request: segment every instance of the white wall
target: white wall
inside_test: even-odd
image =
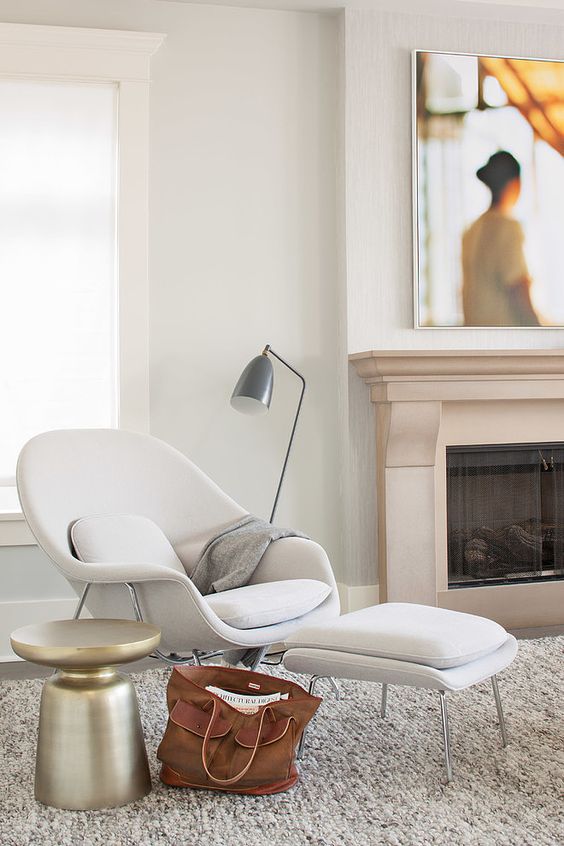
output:
[[[317,14],[196,6],[147,0],[25,0],[0,0],[0,21],[166,32],[168,40],[154,58],[151,94],[150,237],[150,297],[151,431],[181,449],[249,510],[264,516],[269,514],[298,392],[297,380],[275,364],[275,394],[269,415],[257,419],[240,416],[229,407],[230,393],[242,367],[268,343],[305,374],[308,384],[303,414],[276,521],[302,529],[327,547],[338,576],[343,577],[343,525],[339,488],[338,378],[345,380],[345,340],[338,337],[335,170],[336,120],[336,18]],[[39,599],[46,586],[39,570],[49,566],[40,553],[11,548],[0,552],[0,599],[11,594]],[[68,595],[55,575],[48,594]]]
[[[154,155],[151,166],[152,204],[151,397],[152,431],[186,452],[249,510],[268,517],[300,387],[296,378],[275,362],[275,393],[270,414],[256,419],[235,414],[228,399],[242,367],[268,343],[305,375],[308,384],[303,414],[277,517],[279,523],[298,526],[325,544],[339,567],[339,503],[337,487],[337,319],[335,205],[336,26],[334,19],[307,14],[185,7],[161,54],[155,56],[152,116]]]

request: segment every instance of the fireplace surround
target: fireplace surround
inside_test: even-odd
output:
[[[551,456],[556,470],[542,470],[544,474],[559,472],[564,440],[564,350],[421,351],[371,351],[351,355],[351,362],[369,387],[371,400],[376,406],[377,479],[378,565],[381,600],[418,602],[486,615],[508,627],[546,626],[564,624],[564,575],[559,557],[559,536],[547,513],[540,544],[527,520],[540,519],[538,515],[526,516],[521,504],[514,515],[504,515],[498,508],[493,511],[499,518],[494,526],[465,527],[478,533],[482,527],[500,533],[497,552],[491,552],[495,539],[485,534],[491,545],[470,544],[468,559],[477,551],[492,559],[497,555],[498,575],[467,579],[449,577],[449,551],[447,455],[454,456],[456,447],[462,452],[497,452],[501,466],[500,451],[522,447],[532,455],[539,447],[549,468]],[[502,574],[504,537],[522,560],[520,575]],[[530,562],[525,560],[524,550],[527,540],[534,548]],[[516,478],[522,471],[506,464],[505,473]],[[558,560],[548,567],[550,544]],[[470,484],[471,500],[480,486]],[[533,473],[541,476],[541,458]],[[525,496],[522,484],[515,497]],[[539,557],[547,562],[539,571]],[[481,522],[479,510],[474,519]]]

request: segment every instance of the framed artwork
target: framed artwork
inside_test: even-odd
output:
[[[415,327],[564,327],[564,61],[459,54],[415,50],[413,54],[413,104],[415,283]]]

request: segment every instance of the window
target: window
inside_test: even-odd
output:
[[[23,442],[38,432],[53,428],[121,426],[138,431],[148,431],[148,273],[147,268],[149,59],[165,39],[161,34],[4,24],[0,26],[0,417],[0,544],[33,543],[32,537],[21,523],[14,486],[15,461]]]
[[[0,274],[2,297],[0,316],[0,448],[0,507],[16,507],[14,471],[19,450],[30,437],[42,431],[56,428],[112,426],[118,423],[116,332],[117,303],[115,255],[116,239],[116,176],[117,154],[116,123],[117,89],[115,85],[16,80],[0,80]]]

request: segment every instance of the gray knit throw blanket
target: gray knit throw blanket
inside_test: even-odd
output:
[[[252,515],[246,517],[229,526],[210,540],[204,548],[190,579],[203,595],[229,590],[246,585],[255,571],[264,553],[272,541],[288,537],[308,537],[300,532],[276,527]]]

